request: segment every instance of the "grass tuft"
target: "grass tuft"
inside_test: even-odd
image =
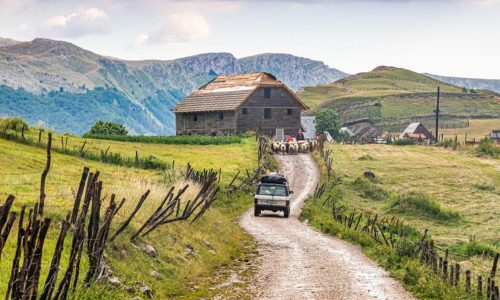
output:
[[[414,140],[410,139],[398,139],[391,143],[394,145],[399,146],[415,145],[413,144],[415,144]]]
[[[360,193],[362,197],[380,201],[388,199],[390,195],[386,190],[364,177],[357,177],[352,184],[353,188]]]
[[[458,213],[454,211],[447,209],[443,209],[437,201],[430,199],[430,197],[422,193],[418,192],[410,192],[408,193],[400,194],[395,197],[389,206],[393,209],[400,212],[411,212],[420,213],[428,217],[431,217],[443,221],[449,221],[458,220],[460,217]]]

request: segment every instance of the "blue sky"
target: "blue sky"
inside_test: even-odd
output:
[[[370,1],[326,0],[226,1],[206,0],[202,1],[120,0],[81,1],[65,0],[0,0],[0,36],[24,40],[29,40],[35,37],[44,37],[65,40],[100,54],[127,59],[170,59],[207,52],[229,52],[239,57],[268,52],[289,53],[322,61],[331,66],[349,73],[355,73],[372,69],[379,65],[388,65],[408,68],[420,72],[428,72],[443,75],[500,79],[500,0],[445,0],[441,1],[381,0]]]

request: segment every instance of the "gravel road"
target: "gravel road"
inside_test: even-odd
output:
[[[281,170],[288,177],[293,193],[290,218],[286,219],[282,217],[282,213],[263,212],[261,217],[253,217],[253,209],[245,213],[240,220],[240,225],[257,240],[259,245],[258,250],[259,254],[257,272],[250,280],[252,298],[258,299],[414,299],[407,291],[384,270],[362,253],[359,248],[341,240],[320,233],[298,219],[303,202],[314,189],[318,180],[318,170],[312,158],[308,154],[276,156]]]

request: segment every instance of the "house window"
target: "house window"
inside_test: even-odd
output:
[[[271,108],[264,108],[264,119],[271,119]]]
[[[287,109],[287,113],[288,115],[292,115],[292,109]]]
[[[248,109],[247,108],[243,108],[242,110],[242,114],[244,115],[248,114]]]
[[[219,116],[219,120],[223,120],[224,118],[224,112],[223,111],[219,111],[218,116]]]
[[[198,114],[196,113],[194,114],[193,115],[193,121],[196,122],[198,121]]]
[[[271,98],[271,88],[264,88],[264,98]]]

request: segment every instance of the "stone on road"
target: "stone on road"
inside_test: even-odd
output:
[[[339,239],[325,235],[315,230],[298,220],[303,202],[314,189],[319,179],[318,170],[311,156],[304,154],[298,155],[276,155],[281,170],[287,177],[290,183],[290,189],[294,191],[291,202],[291,211],[290,218],[286,219],[282,217],[282,213],[275,213],[264,211],[260,217],[253,217],[253,209],[245,213],[240,220],[240,225],[257,240],[259,255],[258,269],[251,281],[253,298],[258,299],[413,299],[413,297],[395,280],[384,270],[363,254],[359,248]]]

